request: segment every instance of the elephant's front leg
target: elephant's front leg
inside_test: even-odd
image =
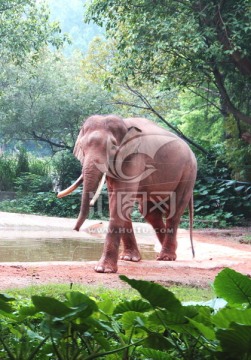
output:
[[[136,197],[136,193],[138,185],[137,183],[127,183],[121,182],[107,177],[107,184],[109,192],[109,201],[110,219],[108,231],[105,242],[103,253],[99,262],[95,269],[98,272],[117,272],[118,251],[119,252],[120,239],[122,239],[124,248],[120,258],[124,260],[135,261],[139,261],[141,258],[136,242],[131,221],[130,216]]]
[[[106,273],[116,273],[118,268],[117,265],[120,240],[121,233],[120,235],[119,230],[119,228],[114,227],[110,221],[110,223],[108,228],[108,232],[105,240],[103,252],[101,257],[98,263],[95,267],[95,271],[97,272]]]
[[[137,245],[136,240],[131,222],[128,222],[123,229],[121,238],[123,246],[123,250],[120,254],[120,258],[121,260],[137,262],[141,260],[141,256]]]

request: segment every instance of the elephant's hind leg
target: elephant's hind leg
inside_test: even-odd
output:
[[[159,208],[155,207],[155,204],[149,201],[147,203],[141,204],[140,203],[139,209],[142,214],[147,222],[153,227],[160,243],[162,245],[165,239],[166,229],[166,227],[163,221],[163,213]]]
[[[193,184],[191,182],[185,181],[185,178],[183,182],[181,180],[179,188],[176,189],[176,204],[174,213],[172,217],[167,217],[166,224],[166,231],[164,240],[162,244],[162,248],[157,260],[172,261],[176,260],[177,254],[176,256],[177,242],[177,232],[181,217],[191,197],[192,187]],[[167,216],[170,216],[170,214],[167,213]]]
[[[175,261],[177,256],[176,254],[177,244],[177,231],[179,223],[179,219],[173,218],[175,219],[167,219],[166,222],[165,235],[164,240],[162,244],[162,248],[158,256],[157,255],[157,260],[168,261]]]

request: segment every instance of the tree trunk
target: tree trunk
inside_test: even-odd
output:
[[[217,67],[216,65],[213,70],[213,72],[215,80],[216,85],[220,93],[223,102],[228,113],[233,115],[240,120],[250,125],[251,125],[251,117],[243,113],[237,109],[231,101],[227,92],[226,87],[225,89],[223,78],[220,72]]]

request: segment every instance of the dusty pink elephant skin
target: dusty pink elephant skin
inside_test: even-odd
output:
[[[190,220],[192,224],[193,202],[193,188],[195,183],[197,171],[197,164],[194,154],[186,143],[174,134],[160,127],[154,123],[144,118],[129,118],[123,119],[115,115],[94,115],[87,119],[80,130],[74,149],[74,154],[82,164],[82,175],[64,194],[72,191],[83,181],[84,185],[79,216],[74,230],[79,230],[88,215],[91,198],[96,191],[104,173],[106,173],[106,179],[109,196],[109,203],[110,219],[102,256],[95,268],[96,272],[112,273],[116,272],[118,258],[128,261],[140,261],[141,257],[133,230],[130,215],[135,202],[137,202],[140,211],[146,221],[152,225],[161,244],[161,250],[156,260],[171,261],[176,260],[177,236],[177,231],[181,216],[186,208],[189,207],[190,213]],[[119,247],[121,241],[123,245],[122,252],[119,256]]]

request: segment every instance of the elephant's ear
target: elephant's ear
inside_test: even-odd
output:
[[[83,142],[83,134],[84,136],[83,130],[81,130],[76,141],[74,148],[73,153],[78,160],[83,164],[84,160]]]
[[[140,134],[142,131],[136,127],[134,126],[133,126],[129,128],[127,133],[124,137],[122,142],[120,145],[117,155],[117,159],[120,158],[120,160],[124,161],[124,159],[128,156],[139,152],[139,147],[141,143],[141,138]]]

